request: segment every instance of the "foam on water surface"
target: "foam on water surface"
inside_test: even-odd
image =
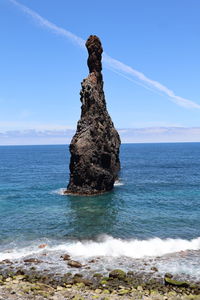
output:
[[[122,181],[118,180],[116,182],[115,180],[114,186],[123,186],[124,184]]]
[[[26,247],[9,249],[0,253],[1,260],[7,259],[12,260],[19,265],[21,262],[23,265],[23,258],[32,257],[42,259],[43,262],[36,267],[41,270],[47,268],[62,273],[71,270],[61,259],[61,255],[66,253],[70,255],[72,259],[76,259],[84,264],[88,265],[91,258],[95,258],[95,264],[92,264],[91,269],[95,272],[102,272],[107,273],[110,269],[110,265],[113,268],[121,268],[127,271],[130,270],[136,270],[139,272],[151,272],[151,266],[156,266],[162,275],[169,271],[174,274],[179,274],[184,273],[184,276],[186,276],[197,279],[200,274],[200,267],[198,261],[200,246],[200,237],[192,240],[174,239],[166,239],[164,240],[157,238],[146,240],[127,240],[117,239],[110,236],[102,236],[96,241],[89,240],[85,241],[68,241],[60,243],[56,241],[45,240],[46,246],[43,250],[39,248],[40,240]],[[84,269],[79,272],[85,272]]]
[[[46,245],[45,250],[51,251],[59,251],[66,252],[75,257],[80,257],[89,258],[98,256],[121,257],[129,257],[135,259],[143,258],[148,257],[159,257],[168,254],[179,252],[183,253],[184,251],[193,250],[200,250],[200,237],[191,240],[175,239],[166,239],[154,238],[147,240],[137,240],[135,239],[127,240],[117,239],[107,235],[99,237],[96,242],[92,240],[78,241],[68,241],[59,244],[55,241],[49,241],[49,244]],[[39,249],[39,242],[28,247],[9,249],[7,252],[6,250],[0,253],[1,259],[16,259],[24,257],[29,255],[41,253],[45,249]]]
[[[200,237],[192,240],[174,239],[167,239],[163,240],[159,238],[155,238],[147,240],[126,240],[118,239],[111,237],[107,236],[101,241],[79,241],[58,245],[51,248],[53,250],[60,250],[65,251],[74,256],[92,257],[99,256],[103,256],[120,257],[124,256],[132,258],[139,258],[159,256],[176,252],[184,251],[189,250],[200,250]]]
[[[54,189],[51,193],[53,194],[64,195],[66,194],[64,193],[66,190],[66,188],[60,188],[55,190]]]

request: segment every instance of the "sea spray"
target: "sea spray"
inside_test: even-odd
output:
[[[114,184],[115,188],[117,186],[123,186],[124,184],[122,181],[118,180],[116,180]]]
[[[163,276],[167,271],[177,276],[181,274],[181,278],[193,280],[198,280],[200,273],[199,259],[200,237],[192,240],[174,239],[161,239],[157,238],[146,240],[127,240],[117,239],[110,236],[101,236],[94,240],[87,240],[77,241],[69,240],[65,242],[61,242],[57,240],[44,240],[47,245],[44,249],[38,248],[42,240],[38,240],[26,247],[9,249],[9,251],[0,252],[1,260],[8,259],[14,262],[13,267],[31,268],[32,264],[27,264],[23,261],[28,258],[39,260],[40,264],[33,264],[38,271],[48,270],[60,274],[64,274],[68,272],[77,273],[76,268],[69,267],[62,257],[65,254],[69,254],[71,258],[80,262],[85,266],[78,271],[86,276],[90,276],[94,273],[98,272],[107,275],[110,270],[110,265],[114,269],[121,268],[125,271],[136,270],[138,274],[142,273],[147,275],[156,276]],[[152,274],[152,267],[159,269],[155,274]]]
[[[189,250],[200,250],[200,236],[196,239],[191,240],[175,239],[167,239],[163,240],[159,238],[155,238],[147,240],[127,240],[117,239],[109,236],[105,236],[102,241],[97,242],[95,241],[78,241],[53,247],[52,250],[65,250],[70,254],[74,256],[93,257],[97,256],[101,256],[120,257],[124,256],[132,258],[138,258],[160,256],[171,253]]]
[[[71,240],[64,242],[58,244],[58,241],[50,241],[45,250],[50,251],[57,251],[66,252],[75,257],[83,257],[87,258],[100,256],[117,257],[129,257],[135,259],[149,257],[156,257],[183,251],[190,250],[200,250],[200,237],[191,240],[177,239],[166,239],[154,238],[146,240],[140,240],[134,239],[126,240],[114,238],[110,236],[105,235],[100,237],[96,241],[92,240],[74,241]],[[31,246],[10,250],[7,252],[0,253],[1,259],[15,259],[24,257],[33,254],[38,254],[44,250],[38,248],[39,243],[38,243]]]

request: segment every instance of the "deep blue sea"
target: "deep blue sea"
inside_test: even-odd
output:
[[[86,197],[63,195],[63,190],[67,186],[69,175],[69,153],[67,145],[36,146],[0,146],[0,260],[7,259],[15,260],[16,264],[22,263],[25,256],[43,256],[44,262],[38,268],[45,267],[50,262],[48,268],[64,272],[59,258],[61,253],[68,253],[73,257],[87,264],[92,257],[96,257],[99,262],[95,264],[96,271],[109,271],[110,265],[126,269],[144,270],[144,260],[146,272],[150,272],[152,265],[158,267],[160,273],[168,272],[200,279],[200,143],[164,143],[162,144],[122,144],[121,149],[121,167],[120,178],[112,192],[103,195],[92,197]],[[46,244],[45,250],[37,247],[41,244]]]

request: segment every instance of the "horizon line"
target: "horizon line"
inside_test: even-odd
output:
[[[176,141],[168,142],[163,141],[159,142],[121,142],[121,145],[132,144],[182,144],[182,143],[186,144],[186,143],[190,144],[199,143],[200,145],[200,140],[199,142],[185,141]],[[70,144],[66,143],[62,143],[58,144],[14,144],[6,144],[0,145],[0,147],[6,147],[10,146],[13,147],[18,146],[16,147],[31,146],[70,146]]]
[[[182,126],[174,125],[168,126],[162,125],[158,125],[156,126],[146,126],[128,127],[116,127],[115,125],[116,130],[120,131],[121,130],[129,130],[146,129],[156,129],[160,128],[167,129],[200,129],[200,126]],[[28,128],[24,128],[2,129],[0,127],[0,133],[8,132],[13,131],[21,132],[28,131],[44,132],[47,131],[56,131],[54,132],[61,131],[74,131],[76,130],[76,126],[71,128],[70,129],[67,125],[66,128],[41,128],[33,128],[35,127]]]

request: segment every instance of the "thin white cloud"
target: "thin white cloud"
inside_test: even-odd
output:
[[[131,123],[129,128],[144,128],[161,127],[177,127],[175,128],[179,127],[183,127],[184,125],[180,123],[176,122],[157,121],[142,121],[138,122],[133,122]]]
[[[122,143],[155,143],[178,142],[200,142],[200,127],[189,128],[179,127],[151,127],[147,128],[117,129],[120,133]],[[33,129],[31,130],[10,130],[2,132],[0,130],[0,145],[29,145],[52,144],[63,144],[70,143],[71,139],[74,134],[75,130],[70,129],[50,130],[37,130]]]
[[[113,70],[123,72],[121,73],[118,72],[119,75],[124,77],[130,81],[134,81],[133,79],[123,75],[126,74],[138,80],[143,84],[145,88],[153,88],[153,92],[160,92],[163,94],[168,96],[171,101],[178,105],[183,107],[188,108],[200,109],[200,105],[190,100],[176,95],[173,91],[157,81],[153,80],[149,78],[141,72],[138,71],[120,61],[115,59],[104,53],[103,59],[108,68],[113,71]],[[44,18],[32,10],[15,0],[7,0],[9,1],[17,6],[25,13],[30,16],[41,26],[50,29],[53,33],[61,35],[73,42],[80,47],[83,48],[85,47],[85,40],[78,36],[65,29],[58,26]]]
[[[53,23],[42,17],[38,14],[32,10],[18,2],[14,0],[9,0],[10,2],[14,4],[18,7],[25,13],[32,17],[40,26],[45,27],[49,29],[54,33],[65,37],[72,41],[80,47],[84,48],[85,46],[85,40],[79,37],[67,30],[60,27],[59,27]]]
[[[162,84],[157,81],[151,79],[146,76],[142,73],[123,63],[113,58],[106,54],[104,54],[104,60],[111,68],[115,69],[137,78],[138,79],[142,82],[147,84],[148,86],[153,88],[160,92],[164,93],[166,95],[174,102],[178,105],[182,106],[186,108],[200,108],[200,105],[192,101],[182,97],[175,95],[175,93],[171,90]],[[127,79],[132,81],[133,80],[127,77],[126,76]]]

